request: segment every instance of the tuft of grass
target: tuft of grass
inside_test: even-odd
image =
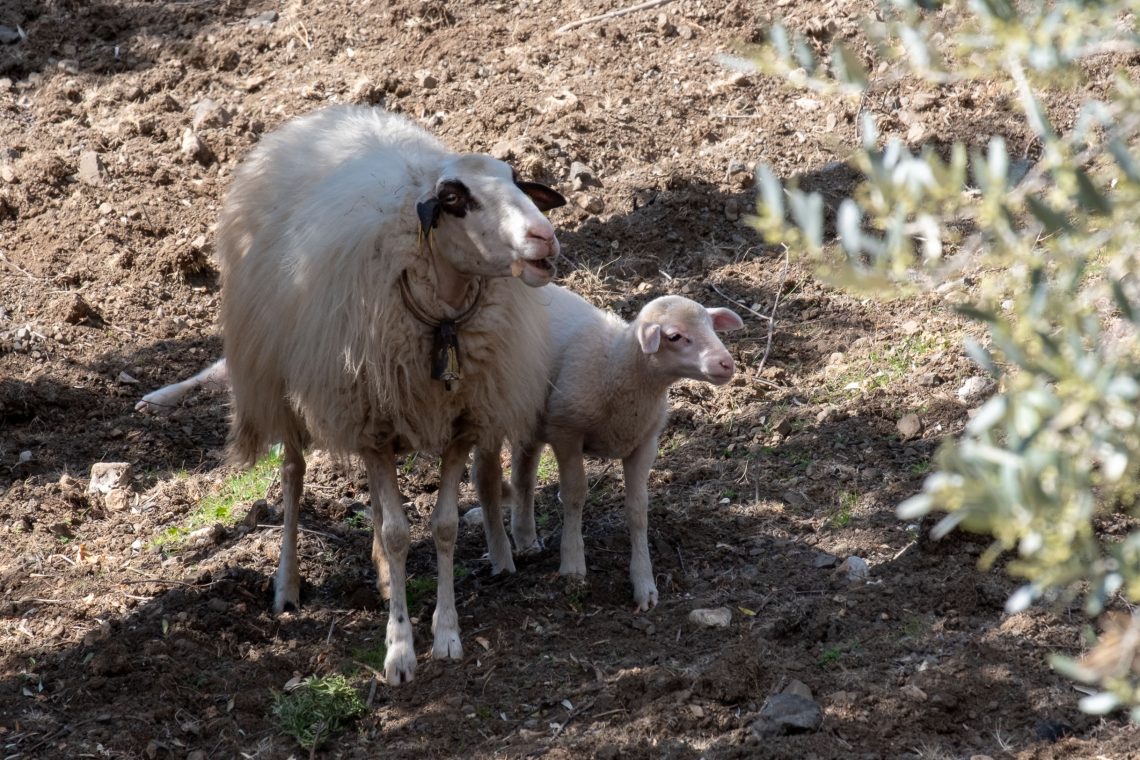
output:
[[[288,693],[274,693],[272,711],[282,732],[292,737],[305,749],[314,749],[351,721],[365,713],[366,708],[356,691],[343,675],[332,675],[323,677],[309,677]]]
[[[282,463],[282,449],[278,444],[250,469],[232,476],[221,485],[217,491],[204,498],[197,509],[192,512],[183,524],[168,527],[154,539],[153,545],[176,549],[190,533],[198,528],[217,523],[228,525],[236,522],[235,506],[264,498]]]
[[[838,508],[832,515],[829,522],[832,529],[841,529],[846,527],[850,524],[853,512],[858,503],[859,495],[856,491],[844,491],[840,496],[840,500]]]
[[[346,524],[351,528],[355,530],[371,531],[371,522],[367,514],[363,511],[359,511],[354,513],[346,518]]]
[[[558,473],[557,468],[557,462],[551,450],[547,447],[543,451],[540,457],[538,465],[537,474],[541,482],[548,482],[556,477]]]

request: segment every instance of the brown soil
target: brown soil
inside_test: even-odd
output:
[[[311,454],[302,535],[303,610],[274,618],[268,611],[277,550],[274,510],[256,527],[234,526],[175,552],[153,542],[234,472],[222,463],[227,420],[223,395],[202,392],[168,415],[142,416],[132,409],[141,393],[195,372],[220,353],[211,230],[232,169],[268,128],[332,101],[381,104],[423,122],[455,148],[508,154],[524,173],[556,184],[573,202],[553,215],[566,253],[561,281],[627,316],[651,296],[674,291],[741,311],[747,329],[728,338],[742,372],[727,388],[680,384],[651,485],[651,546],[662,602],[647,615],[632,614],[619,468],[593,463],[585,525],[590,579],[584,590],[561,587],[555,550],[522,561],[513,577],[489,578],[481,530],[461,530],[457,589],[466,659],[445,664],[424,659],[411,686],[376,688],[368,714],[318,753],[340,758],[437,756],[885,758],[1132,757],[1139,733],[1121,719],[1082,716],[1073,686],[1048,668],[1047,653],[1080,651],[1081,616],[1063,610],[1002,614],[1013,579],[976,568],[986,540],[959,534],[936,544],[894,517],[894,505],[917,489],[941,438],[959,431],[969,411],[956,392],[972,373],[951,304],[969,284],[915,301],[879,303],[838,293],[766,247],[739,214],[753,204],[751,162],[764,161],[838,199],[854,177],[837,163],[856,139],[856,104],[809,100],[769,78],[733,74],[716,57],[759,35],[774,13],[755,3],[687,0],[554,35],[556,26],[618,5],[592,0],[563,2],[174,0],[169,2],[0,1],[0,23],[27,30],[27,41],[0,48],[0,609],[0,735],[5,757],[285,757],[305,754],[275,726],[270,704],[291,677],[345,672],[366,696],[386,617],[370,569],[364,474]],[[933,91],[879,70],[863,107],[879,116],[882,132],[936,145],[1000,133],[1020,155],[1033,147],[1006,91],[981,84]],[[434,556],[427,522],[436,472],[424,456],[406,462],[403,487],[415,519],[410,573],[426,581],[412,600],[419,649],[430,641]],[[766,699],[795,678],[808,685],[825,715],[819,731],[757,740],[750,729]],[[873,4],[814,1],[775,4],[821,45],[845,37],[866,57],[854,18]],[[93,462],[131,462],[133,497],[109,505],[85,489]],[[866,558],[871,580],[854,585],[815,565],[818,553]],[[560,531],[555,478],[546,474],[538,502],[541,535],[554,548]],[[568,178],[571,161],[588,163],[604,186],[585,190],[605,207],[588,214]],[[691,609],[720,606],[734,611],[728,629],[698,629],[687,620]],[[1048,100],[1057,124],[1068,126],[1080,91]],[[209,156],[183,153],[183,134],[196,116]],[[916,412],[924,432],[900,441],[897,420]],[[1106,61],[1083,86],[1101,89],[1113,70]],[[766,319],[780,295],[770,355]]]

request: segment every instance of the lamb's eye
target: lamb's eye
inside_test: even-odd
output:
[[[458,204],[460,200],[458,194],[455,192],[450,190],[446,190],[439,194],[439,199],[442,204],[449,206],[453,206]]]
[[[667,340],[671,342],[676,342],[683,337],[680,333],[676,333],[671,335],[667,336]]]

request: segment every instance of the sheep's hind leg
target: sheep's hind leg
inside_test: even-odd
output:
[[[630,574],[637,611],[647,611],[658,603],[658,595],[648,548],[647,529],[648,492],[647,487],[648,476],[657,453],[657,436],[652,436],[644,442],[627,458],[623,460],[625,488],[625,506],[631,546]]]
[[[477,449],[473,473],[478,497],[482,506],[484,530],[493,574],[504,572],[514,573],[516,569],[511,551],[510,543],[503,525],[501,504],[502,494],[502,467],[500,457],[500,447],[492,450]]]
[[[563,505],[563,524],[562,529],[560,575],[584,581],[586,571],[582,530],[582,515],[587,489],[585,466],[580,445],[560,444],[552,444],[558,463],[560,483],[559,497]]]
[[[458,617],[454,594],[454,553],[458,528],[458,489],[471,448],[470,443],[452,441],[444,452],[441,468],[441,483],[432,517],[432,528],[437,554],[437,598],[432,627],[434,638],[432,656],[437,659],[459,659],[463,655],[459,632]],[[499,480],[495,480],[496,491],[499,487]]]
[[[537,535],[534,512],[534,500],[537,471],[542,444],[526,443],[512,443],[512,489],[511,529],[516,549],[521,554],[531,554],[541,552],[544,547]]]
[[[298,516],[303,486],[305,467],[303,452],[293,444],[285,443],[281,474],[284,519],[278,569],[275,580],[275,590],[273,608],[274,613],[278,614],[289,608],[299,609],[299,572],[297,550]]]
[[[410,542],[409,524],[403,510],[403,503],[398,488],[395,454],[390,445],[379,449],[362,451],[361,454],[369,474],[372,504],[375,522],[374,528],[381,536],[380,553],[386,560],[388,579],[389,616],[386,635],[385,677],[390,686],[413,681],[416,664],[413,637],[406,597],[406,560]],[[374,560],[376,542],[374,537]]]

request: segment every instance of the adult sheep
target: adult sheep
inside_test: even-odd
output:
[[[558,193],[540,184],[519,181],[509,165],[480,154],[456,154],[406,119],[369,107],[330,107],[291,122],[265,137],[237,171],[218,222],[217,247],[223,281],[221,310],[224,350],[234,401],[229,444],[234,461],[252,464],[275,440],[283,443],[282,484],[284,521],[273,607],[275,613],[299,604],[297,521],[305,469],[304,450],[312,444],[341,455],[359,455],[367,469],[374,527],[372,552],[381,592],[390,598],[385,673],[390,685],[412,680],[416,661],[405,587],[409,529],[397,483],[396,455],[421,449],[442,455],[441,481],[431,521],[438,562],[438,594],[433,620],[434,658],[462,657],[453,587],[458,488],[472,446],[491,446],[530,429],[546,395],[547,319],[535,288],[549,282],[560,246],[543,212],[566,203]],[[500,521],[492,521],[487,536],[494,571],[514,570],[509,543]],[[497,484],[479,494],[492,516],[499,508]]]

